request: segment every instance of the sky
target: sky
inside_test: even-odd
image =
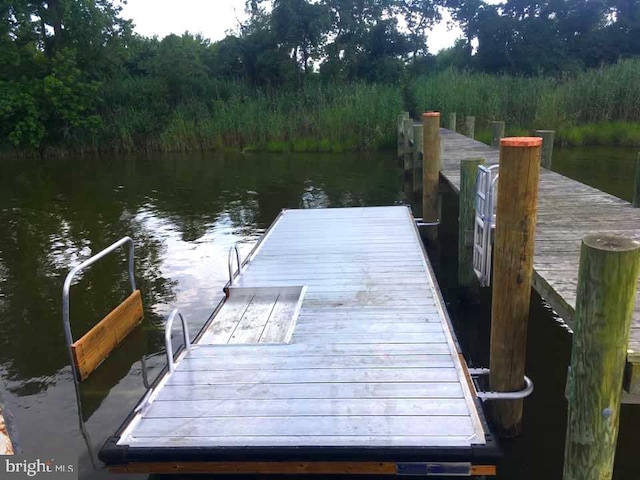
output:
[[[127,4],[123,6],[122,17],[134,20],[136,32],[147,37],[156,35],[161,38],[172,33],[179,35],[187,31],[193,34],[201,33],[204,37],[216,41],[225,37],[227,31],[236,29],[238,25],[238,19],[243,20],[245,0],[127,0]],[[434,27],[433,31],[428,36],[428,45],[430,53],[437,53],[440,49],[450,47],[462,33],[459,28],[449,29],[444,21]]]

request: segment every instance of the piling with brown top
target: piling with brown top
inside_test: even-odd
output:
[[[437,222],[439,219],[439,187],[441,142],[440,141],[440,112],[427,112],[422,115],[423,129],[423,190],[422,215],[425,223]],[[437,227],[427,227],[426,234],[426,238],[431,242],[437,241]]]
[[[632,314],[634,309],[638,275],[640,271],[640,243],[625,238],[601,235],[586,236],[582,242],[578,280],[571,365],[567,383],[567,397],[569,402],[565,449],[564,480],[608,480],[612,478],[619,423],[620,405]]]
[[[524,381],[527,335],[532,279],[535,228],[536,222],[538,185],[542,139],[535,137],[513,137],[501,139],[499,178],[492,278],[493,289],[492,306],[490,371],[490,387],[492,391],[503,392],[520,391],[524,386]],[[494,424],[498,434],[505,437],[512,437],[520,434],[523,405],[522,400],[495,401],[492,406]]]

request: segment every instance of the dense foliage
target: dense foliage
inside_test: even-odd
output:
[[[152,148],[175,149],[220,147],[261,148],[301,142],[300,148],[315,149],[369,148],[386,144],[395,113],[403,107],[416,109],[444,105],[445,89],[455,87],[464,99],[460,85],[443,84],[440,97],[425,95],[425,85],[431,84],[448,69],[528,76],[545,75],[554,86],[566,84],[587,67],[596,67],[640,54],[640,2],[633,0],[548,0],[541,3],[528,0],[508,0],[496,6],[473,0],[247,0],[247,20],[223,40],[213,43],[198,35],[171,35],[161,39],[136,36],[131,23],[121,17],[120,4],[113,0],[0,0],[0,148],[27,151],[103,150]],[[426,36],[431,26],[440,20],[447,9],[465,32],[455,46],[434,56],[427,54]],[[618,102],[603,115],[588,108],[562,111],[562,125],[609,120],[638,120],[637,109]],[[513,120],[524,126],[546,115],[558,123],[558,109],[572,106],[570,90],[561,99],[545,98],[546,114],[539,105]],[[527,89],[525,78],[500,79],[494,84]],[[482,74],[460,73],[457,78],[486,79]],[[491,109],[472,112],[491,117]],[[622,92],[614,101],[626,102]],[[623,70],[637,72],[637,65]],[[456,101],[450,91],[445,96]]]

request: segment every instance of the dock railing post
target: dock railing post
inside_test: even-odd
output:
[[[567,382],[568,412],[563,480],[606,480],[612,478],[619,423],[619,415],[623,376],[640,264],[640,244],[627,238],[594,235],[585,237],[582,242],[578,280],[571,364]]]
[[[415,146],[413,135],[414,131],[413,126],[413,119],[409,118],[404,118],[404,145],[403,166],[404,174],[405,178],[409,177],[412,173],[413,153]]]
[[[542,147],[541,162],[541,166],[547,169],[551,169],[552,164],[553,146],[554,148],[555,130],[536,130],[534,135],[543,139]]]
[[[492,135],[491,146],[495,148],[500,148],[500,141],[505,135],[505,121],[492,121],[491,124]]]
[[[409,112],[404,112],[397,116],[397,153],[398,163],[402,164],[404,160],[404,120],[409,117]]]
[[[458,282],[461,287],[470,287],[474,284],[475,274],[473,267],[473,247],[475,216],[476,183],[478,172],[478,166],[484,164],[485,160],[481,158],[462,159],[460,166],[459,214],[458,230],[459,234],[458,239]]]
[[[440,112],[428,112],[422,114],[423,130],[423,179],[422,216],[425,223],[436,222],[439,220],[439,181],[441,162],[440,156],[441,152],[440,131]],[[437,227],[427,227],[426,234],[427,241],[434,242],[437,240]]]
[[[640,208],[640,152],[636,161],[635,176],[635,182],[634,195],[632,203],[633,207]]]
[[[475,135],[475,117],[473,116],[466,116],[465,119],[464,130],[464,134],[468,137],[473,139]]]
[[[449,130],[456,132],[457,130],[457,116],[456,112],[451,112],[449,115]]]
[[[418,196],[422,190],[422,183],[423,175],[422,171],[423,151],[424,146],[423,143],[423,129],[422,125],[414,125],[413,130],[414,147],[413,154],[413,191],[414,195]]]
[[[528,321],[531,294],[535,229],[536,223],[541,144],[542,139],[534,137],[516,137],[501,139],[499,178],[492,278],[492,311],[490,353],[490,386],[492,391],[509,392],[521,390],[525,384],[524,380]],[[493,420],[498,434],[504,437],[512,437],[520,434],[523,405],[523,400],[496,401],[492,405]]]

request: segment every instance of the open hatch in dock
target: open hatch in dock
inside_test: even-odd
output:
[[[163,473],[226,473],[417,474],[494,475],[498,451],[489,431],[465,362],[459,350],[444,305],[410,210],[404,206],[283,211],[242,265],[230,286],[227,298],[191,346],[185,350],[99,453],[112,471]]]

